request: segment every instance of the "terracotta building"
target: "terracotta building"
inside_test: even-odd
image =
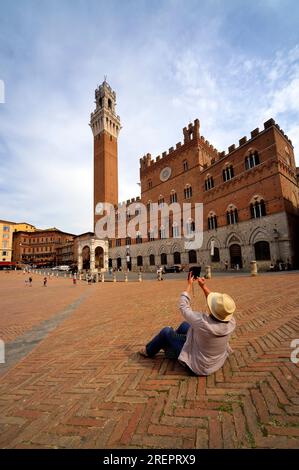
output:
[[[13,261],[20,263],[24,263],[33,264],[39,266],[55,266],[57,263],[57,258],[56,249],[59,247],[64,245],[68,242],[73,240],[74,236],[73,234],[66,233],[61,231],[56,228],[43,229],[38,229],[34,232],[26,232],[22,231],[13,233]]]
[[[24,222],[15,222],[4,220],[0,220],[0,266],[4,264],[11,263],[12,259],[13,247],[13,234],[20,231],[31,232],[37,230],[34,226],[28,223]]]
[[[298,237],[299,193],[293,145],[288,137],[273,119],[266,121],[262,130],[254,129],[248,138],[244,136],[237,145],[231,145],[226,152],[220,152],[200,134],[200,124],[197,118],[193,123],[183,129],[183,140],[154,159],[149,153],[140,159],[140,174],[141,196],[125,202],[127,203],[139,201],[146,205],[150,212],[152,202],[158,202],[160,206],[177,202],[203,203],[203,244],[200,249],[187,251],[184,246],[184,239],[177,237],[184,227],[170,227],[170,236],[164,239],[163,226],[159,226],[159,239],[152,240],[150,232],[146,238],[109,240],[109,266],[135,269],[155,270],[158,265],[183,264],[186,268],[191,264],[211,265],[216,269],[224,269],[226,262],[230,267],[249,269],[251,260],[257,260],[260,269],[268,269],[271,263],[282,262],[298,266],[298,250],[295,242]]]

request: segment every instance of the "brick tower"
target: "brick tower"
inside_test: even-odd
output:
[[[114,205],[118,205],[118,150],[117,145],[118,135],[121,128],[119,116],[115,113],[116,99],[116,94],[105,80],[95,91],[95,100],[96,106],[95,110],[91,115],[90,124],[94,138],[94,230],[96,222],[101,217],[95,214],[95,206],[100,202],[108,202]]]

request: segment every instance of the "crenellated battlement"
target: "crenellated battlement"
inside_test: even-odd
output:
[[[250,138],[251,139],[247,140],[247,136],[242,137],[239,141],[239,145],[237,147],[234,143],[228,147],[228,154],[232,153],[234,151],[238,148],[248,143],[266,130],[273,126],[275,126],[279,131],[288,141],[292,146],[292,142],[280,127],[275,121],[275,120],[271,118],[268,121],[264,122],[264,129],[260,132],[259,128],[255,128],[251,133]],[[226,155],[225,151],[220,153],[221,157],[220,158],[224,157]]]
[[[121,207],[129,205],[133,203],[137,203],[141,201],[141,200],[140,196],[137,196],[137,197],[129,199],[125,201],[119,202],[117,206],[115,206],[115,209],[121,208]]]
[[[189,123],[188,127],[184,127],[183,130],[184,140],[182,144],[182,142],[178,142],[175,147],[171,147],[166,151],[163,152],[162,155],[158,155],[154,160],[149,152],[147,154],[140,158],[140,167],[141,171],[145,171],[148,168],[166,158],[170,155],[174,154],[179,151],[185,146],[195,141],[198,141],[200,137],[200,133],[199,131],[200,127],[200,123],[198,119],[194,119],[194,123]]]
[[[183,128],[184,142],[178,142],[175,147],[171,147],[160,155],[158,155],[154,160],[149,152],[140,159],[140,168],[141,174],[149,168],[163,160],[169,156],[181,150],[191,142],[195,140],[195,139],[204,145],[210,153],[215,154],[211,157],[210,164],[205,163],[203,166],[205,169],[214,164],[216,161],[226,157],[244,145],[249,143],[258,136],[263,133],[268,129],[273,126],[286,138],[292,146],[292,142],[276,122],[272,118],[265,122],[264,123],[264,129],[260,131],[260,129],[256,128],[251,131],[249,140],[246,135],[239,139],[238,145],[233,144],[228,147],[228,152],[224,151],[219,152],[204,136],[199,134],[200,124],[198,119],[195,120],[193,124],[191,123],[186,127]]]

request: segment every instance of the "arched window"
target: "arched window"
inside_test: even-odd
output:
[[[225,182],[233,178],[234,176],[234,172],[233,167],[232,165],[228,165],[227,167],[223,169],[223,181]]]
[[[251,150],[249,154],[245,158],[245,169],[248,170],[254,167],[260,163],[259,155],[257,151],[252,152]]]
[[[137,256],[137,266],[143,266],[143,259],[141,255]]]
[[[216,214],[212,213],[211,213],[208,218],[208,230],[218,229],[217,228],[217,218]]]
[[[108,260],[108,267],[111,268],[112,268],[112,260],[110,257]]]
[[[238,212],[236,208],[231,207],[231,208],[228,209],[226,213],[227,219],[227,224],[229,225],[238,223]]]
[[[212,176],[208,176],[205,181],[205,190],[207,191],[213,188],[214,187],[214,183],[213,178]]]
[[[167,265],[167,255],[166,253],[162,253],[161,256],[161,265]]]
[[[250,204],[250,208],[251,218],[258,218],[262,217],[266,215],[266,210],[265,203],[263,199],[258,199],[256,200]]]
[[[154,239],[154,232],[153,230],[149,230],[148,233],[148,241],[154,241],[155,237]]]
[[[181,264],[181,254],[178,252],[174,252],[174,264]]]
[[[155,256],[154,254],[150,254],[149,259],[150,266],[154,266],[155,264]]]
[[[187,185],[184,190],[184,198],[187,199],[191,198],[192,196],[192,187],[189,185]]]
[[[166,230],[164,226],[161,226],[161,228],[159,230],[160,235],[160,239],[165,239],[166,237]]]
[[[197,263],[197,255],[195,250],[190,250],[188,253],[189,263]]]
[[[184,160],[183,163],[183,168],[184,172],[188,170],[188,164],[187,160]]]
[[[214,262],[219,262],[220,260],[220,256],[219,249],[218,247],[214,247],[214,253],[215,254],[211,255],[211,261]]]
[[[108,108],[111,109],[112,107],[112,103],[110,97],[108,100]]]
[[[131,237],[126,237],[126,245],[131,245]]]
[[[195,222],[192,220],[188,220],[186,224],[186,233],[187,235],[191,235],[194,234],[195,230]]]
[[[136,235],[136,243],[138,244],[142,243],[142,236],[140,232],[137,232]]]
[[[164,201],[165,203],[164,198],[162,195],[160,195],[158,201],[158,206],[159,208],[163,208],[164,206]]]
[[[177,201],[177,193],[173,190],[172,192],[171,190],[170,199],[170,203],[176,203]]]
[[[152,180],[149,180],[148,183],[148,188],[151,189],[152,187]]]
[[[117,267],[118,269],[121,268],[122,264],[122,261],[120,257],[118,257],[117,260]]]
[[[172,227],[172,237],[175,238],[180,238],[180,232],[179,227],[177,223],[174,223]]]
[[[255,257],[257,261],[271,260],[270,253],[270,246],[268,242],[264,241],[259,241],[254,244],[255,253]]]

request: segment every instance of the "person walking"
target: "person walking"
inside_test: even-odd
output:
[[[44,277],[43,284],[44,287],[47,287],[47,277]]]
[[[32,281],[33,281],[32,277],[29,277],[28,281],[29,283],[29,287],[32,287]]]
[[[76,285],[77,277],[76,273],[74,273],[73,276],[73,285]]]
[[[227,272],[228,268],[228,262],[226,259],[225,264],[225,269]]]

